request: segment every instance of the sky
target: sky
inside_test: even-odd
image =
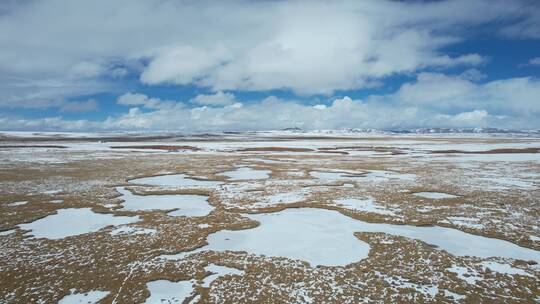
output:
[[[0,4],[0,130],[39,131],[166,131],[188,132],[270,130],[297,127],[307,130],[355,128],[398,129],[444,127],[491,127],[511,129],[540,129],[540,0],[452,0],[430,1],[351,0],[333,1],[267,1],[93,0],[2,0]]]

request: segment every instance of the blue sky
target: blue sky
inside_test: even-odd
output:
[[[300,127],[306,129],[454,127],[496,127],[520,129],[540,129],[540,5],[537,1],[457,0],[424,1],[234,1],[224,4],[218,1],[197,2],[165,0],[137,1],[90,1],[45,0],[41,1],[5,1],[0,7],[0,130],[60,130],[64,131],[111,130],[167,130],[184,131],[261,130]]]

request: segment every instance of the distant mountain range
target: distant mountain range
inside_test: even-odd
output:
[[[536,136],[540,136],[540,130],[517,130],[493,128],[427,128],[405,129],[383,129],[361,128],[350,128],[335,130],[324,130],[306,131],[297,127],[292,128],[286,128],[281,131],[284,131],[294,133],[310,133],[333,134],[516,134]]]

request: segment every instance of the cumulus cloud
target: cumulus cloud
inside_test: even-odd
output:
[[[31,87],[31,93],[48,95],[33,100],[59,99],[111,90],[111,81],[128,74],[138,75],[141,82],[152,85],[163,83],[207,87],[214,91],[290,89],[299,94],[330,94],[335,91],[366,87],[387,76],[417,71],[429,67],[450,67],[458,65],[477,65],[487,60],[480,54],[444,54],[443,47],[460,42],[463,29],[488,22],[504,20],[508,35],[518,31],[510,27],[527,28],[534,37],[535,10],[522,6],[522,1],[485,0],[423,1],[348,0],[334,1],[226,1],[166,1],[156,0],[84,1],[47,0],[43,1],[9,1],[0,8],[0,69],[9,82],[2,85],[11,100],[32,99],[26,88]],[[47,82],[56,82],[58,86],[50,86]]]
[[[512,112],[524,115],[536,114],[540,113],[540,80],[531,77],[513,78],[493,81],[481,84],[471,81],[470,77],[456,76],[450,76],[438,73],[420,73],[415,82],[403,84],[397,92],[389,97],[395,101],[428,108],[443,110],[469,109],[477,107],[489,109],[496,112]]]
[[[38,128],[45,130],[134,130],[145,131],[152,130],[185,132],[190,133],[229,130],[272,130],[293,127],[298,127],[306,130],[321,129],[364,128],[395,129],[427,127],[494,127],[517,128],[540,128],[540,115],[532,115],[525,117],[510,112],[506,115],[494,114],[486,108],[476,108],[450,113],[437,109],[428,109],[411,104],[392,104],[387,101],[395,96],[373,96],[365,100],[354,100],[348,97],[336,98],[327,106],[319,105],[313,106],[305,105],[293,100],[284,100],[272,96],[258,102],[246,104],[236,103],[230,105],[213,107],[203,106],[192,108],[180,102],[173,107],[143,111],[138,107],[132,107],[123,115],[108,117],[105,121],[65,120],[60,117],[30,120],[0,117],[0,129],[32,130]]]
[[[193,102],[202,105],[229,105],[235,103],[236,101],[234,94],[220,91],[213,94],[200,94],[196,96],[196,97],[192,99]]]
[[[172,101],[165,101],[158,98],[151,98],[144,94],[134,93],[126,93],[120,96],[119,96],[117,100],[117,104],[129,106],[142,106],[148,109],[160,109],[172,107],[176,103]]]

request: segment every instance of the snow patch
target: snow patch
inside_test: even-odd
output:
[[[475,285],[477,281],[479,281],[483,280],[483,276],[482,276],[475,270],[471,268],[461,266],[453,265],[452,267],[448,268],[447,267],[447,271],[452,272],[457,274],[458,278],[459,278],[467,283],[471,285]]]
[[[413,195],[420,197],[432,199],[446,199],[457,198],[458,196],[450,194],[439,192],[415,192],[417,193],[413,193]]]
[[[528,273],[524,270],[519,268],[512,267],[511,265],[491,261],[487,261],[481,263],[484,269],[489,269],[492,271],[497,272],[503,274],[514,275],[516,274],[524,276],[529,276],[534,277]]]
[[[232,171],[228,171],[217,174],[218,175],[225,176],[229,178],[231,180],[252,180],[267,179],[269,176],[270,170],[258,170],[247,167],[241,167],[234,170]]]
[[[13,207],[18,206],[25,205],[29,202],[27,201],[15,201],[17,202],[8,203],[7,206]]]
[[[155,234],[157,230],[153,229],[136,227],[124,226],[123,227],[119,227],[112,230],[110,234],[115,236],[118,235],[132,235],[151,234]]]
[[[385,215],[395,215],[394,211],[389,210],[384,206],[377,204],[373,198],[370,197],[366,199],[355,199],[351,198],[345,199],[340,199],[333,201],[340,206],[347,209],[352,210],[370,213],[373,213]]]

